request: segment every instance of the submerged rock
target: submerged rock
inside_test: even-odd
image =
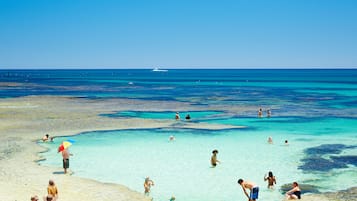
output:
[[[349,146],[342,144],[324,144],[319,146],[305,149],[306,157],[301,160],[302,164],[297,168],[306,171],[318,171],[325,172],[334,169],[344,168],[348,168],[348,165],[352,165],[357,166],[357,156],[353,155],[347,156],[338,156],[335,154],[339,154],[345,149],[353,149],[357,148],[357,146]]]
[[[304,163],[297,168],[306,171],[328,171],[335,168],[347,168],[348,166],[343,161],[335,160],[331,160],[325,159],[321,157],[313,157],[309,158],[305,158],[301,160]]]
[[[317,194],[305,195],[302,199],[305,201],[356,201],[357,199],[357,187],[351,187],[353,188],[349,188],[349,189],[336,192],[319,193]]]
[[[340,144],[325,144],[315,147],[309,148],[305,150],[305,153],[309,155],[316,155],[333,154],[337,154],[341,153],[342,150],[346,148],[346,145]]]
[[[357,157],[356,155],[352,155],[350,156],[331,156],[331,159],[335,162],[343,163],[347,164],[351,164],[352,165],[357,166]]]

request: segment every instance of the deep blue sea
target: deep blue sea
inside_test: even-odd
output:
[[[139,192],[143,191],[142,183],[146,176],[150,176],[155,182],[151,195],[156,200],[168,200],[173,194],[177,200],[192,201],[200,200],[211,201],[246,200],[236,182],[238,178],[252,180],[261,187],[260,199],[270,201],[282,200],[284,194],[279,190],[282,185],[296,181],[317,186],[315,190],[320,192],[342,190],[356,185],[357,179],[357,69],[327,69],[305,70],[262,69],[250,70],[246,69],[214,70],[171,69],[166,72],[154,72],[148,69],[139,70],[0,70],[0,98],[6,98],[33,95],[63,95],[100,100],[108,98],[115,98],[168,101],[187,103],[197,108],[197,111],[187,111],[176,108],[166,111],[119,111],[113,114],[100,114],[108,118],[147,118],[159,121],[163,119],[172,119],[174,112],[179,111],[182,116],[189,112],[193,123],[201,123],[246,126],[246,129],[226,129],[217,131],[197,129],[179,129],[175,128],[103,131],[95,131],[70,137],[77,142],[70,149],[76,155],[71,160],[71,170],[78,176],[91,178],[104,182],[119,183]],[[40,163],[43,165],[61,167],[61,163],[56,152],[57,144],[44,144],[51,150],[43,155],[48,159]],[[275,190],[268,190],[262,176],[271,170],[276,175],[278,182]],[[215,168],[209,168],[210,153],[214,148],[220,151],[218,156],[222,163]],[[233,106],[252,107],[257,110],[234,114],[228,109]],[[263,108],[263,118],[256,118],[258,108]],[[273,145],[266,143],[267,136],[272,136],[274,141]],[[170,135],[175,135],[176,141],[171,143],[167,140]],[[271,118],[266,117],[266,109],[271,109],[272,114]],[[288,147],[282,142],[286,139],[290,140]],[[216,110],[206,110],[211,106],[216,106]],[[68,138],[55,139],[59,142]]]

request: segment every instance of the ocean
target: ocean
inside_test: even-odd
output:
[[[209,129],[183,129],[175,126],[168,128],[103,131],[88,132],[69,137],[56,138],[54,144],[42,144],[50,149],[41,155],[46,158],[40,165],[60,167],[62,162],[57,152],[58,142],[69,139],[76,141],[69,149],[75,154],[71,161],[71,169],[76,176],[94,179],[103,182],[109,182],[121,184],[142,193],[144,178],[148,176],[155,182],[150,195],[156,200],[168,200],[173,194],[177,200],[190,201],[222,201],[246,199],[236,181],[241,178],[255,182],[260,188],[259,200],[276,201],[284,198],[281,186],[296,181],[302,184],[314,185],[308,191],[315,192],[323,192],[341,190],[354,186],[357,182],[357,69],[289,69],[229,69],[224,70],[204,69],[200,70],[182,69],[171,69],[166,72],[154,72],[148,69],[137,70],[0,70],[0,81],[8,83],[0,85],[0,97],[5,98],[35,95],[71,96],[78,98],[101,100],[110,98],[135,99],[150,101],[176,102],[189,104],[195,109],[189,111],[179,107],[163,111],[158,108],[130,111],[117,111],[112,114],[100,114],[107,118],[136,118],[153,119],[157,121],[172,119],[173,125],[188,124],[211,124],[245,126],[240,128],[213,130]],[[271,170],[278,180],[274,190],[269,190],[263,176]],[[221,162],[214,168],[210,167],[211,152],[215,149],[219,149],[218,158]],[[237,112],[236,107],[257,109]],[[175,112],[180,112],[181,120],[174,120]],[[261,118],[257,117],[259,107],[264,110]],[[190,122],[183,119],[187,113],[191,115]],[[273,139],[273,144],[268,144],[267,139],[270,135]],[[170,135],[175,135],[176,141],[168,141]],[[272,112],[271,117],[267,117],[268,108]],[[289,140],[288,146],[283,142]]]

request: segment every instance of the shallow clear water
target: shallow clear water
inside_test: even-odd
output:
[[[133,130],[102,132],[94,132],[71,137],[75,142],[70,149],[74,154],[71,160],[71,168],[77,176],[92,178],[105,182],[119,183],[143,193],[143,181],[146,176],[150,176],[155,182],[151,195],[156,200],[168,200],[172,194],[179,200],[191,201],[202,200],[212,201],[219,200],[245,199],[237,182],[238,178],[242,178],[256,182],[261,187],[260,200],[281,200],[282,195],[279,189],[280,185],[297,181],[318,186],[320,191],[328,191],[342,189],[355,185],[357,181],[356,173],[357,169],[354,165],[341,169],[334,169],[324,172],[305,172],[297,168],[302,164],[301,159],[305,157],[304,149],[325,144],[342,143],[348,145],[356,145],[356,135],[346,135],[342,136],[329,134],[311,135],[304,133],[300,134],[285,132],[234,130],[215,131],[197,130]],[[56,153],[56,148],[61,141],[69,138],[59,138],[54,144],[45,144],[51,150],[43,155],[48,159],[40,164],[52,166],[61,166],[61,155]],[[275,190],[271,191],[266,188],[267,184],[263,181],[263,177],[268,171],[272,171],[276,175],[278,184]],[[215,168],[210,168],[210,158],[212,149],[219,149],[218,159],[222,162]],[[357,148],[346,149],[340,154],[334,155],[357,155]],[[272,145],[266,142],[268,136],[272,136],[274,141]],[[177,139],[171,143],[168,139],[170,135],[174,135]],[[283,143],[285,139],[289,139],[289,146]]]

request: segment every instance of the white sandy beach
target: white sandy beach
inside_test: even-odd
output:
[[[132,118],[128,119],[118,118],[118,119],[99,116],[99,114],[108,113],[123,110],[135,110],[146,111],[155,109],[165,111],[172,110],[172,108],[180,108],[180,110],[191,110],[196,108],[183,103],[154,101],[150,102],[144,101],[118,99],[106,100],[92,100],[67,97],[39,96],[32,96],[19,98],[0,99],[0,136],[1,140],[0,149],[0,201],[30,200],[31,195],[46,196],[46,190],[49,179],[53,179],[59,190],[59,200],[67,201],[88,200],[102,200],[132,201],[149,200],[142,192],[135,192],[121,185],[102,183],[92,180],[80,178],[73,175],[64,175],[62,167],[52,168],[38,165],[35,161],[40,160],[38,153],[46,150],[37,141],[47,132],[52,136],[72,135],[87,131],[144,128],[180,127],[191,128],[214,129],[235,128],[237,127],[197,123],[183,124],[178,124],[173,120],[163,120],[157,121],[153,120]],[[320,195],[304,196],[303,200],[309,201],[334,200]],[[245,110],[252,110],[256,108],[237,108],[229,108],[236,113]],[[74,155],[71,160],[76,160]]]
[[[56,183],[59,190],[59,200],[116,200],[120,201],[131,200],[149,200],[141,193],[135,192],[123,186],[116,184],[105,184],[91,180],[62,174],[63,170],[62,167],[54,168],[44,167],[37,164],[36,161],[40,159],[37,153],[46,150],[37,142],[44,134],[48,133],[52,136],[60,136],[77,134],[85,131],[122,129],[135,128],[147,128],[168,127],[176,121],[155,121],[139,119],[116,119],[98,116],[101,113],[109,113],[118,110],[138,109],[145,110],[147,106],[139,101],[118,100],[100,101],[62,97],[38,97],[35,96],[31,97],[4,99],[0,99],[0,134],[1,141],[0,148],[0,189],[0,201],[29,200],[32,195],[38,195],[42,197],[46,194],[46,190],[49,179],[53,179]],[[175,108],[175,106],[166,103],[158,102],[153,102],[151,106],[162,109]],[[208,125],[201,124],[195,127],[208,128]],[[210,129],[223,128],[220,126],[214,126],[210,125]],[[186,108],[185,104],[179,107]],[[193,127],[190,123],[189,127]]]

